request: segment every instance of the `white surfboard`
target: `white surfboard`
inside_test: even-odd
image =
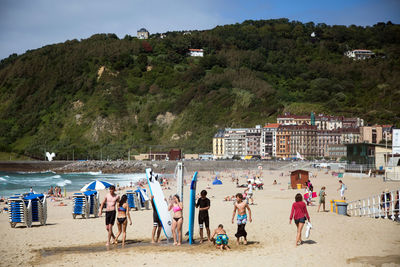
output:
[[[168,210],[168,205],[166,201],[165,202],[165,197],[161,187],[157,179],[159,178],[155,176],[150,168],[146,168],[146,175],[151,195],[154,196],[154,205],[162,225],[164,233],[167,238],[168,239],[172,238],[172,228],[171,230],[172,222],[172,218],[170,213]]]

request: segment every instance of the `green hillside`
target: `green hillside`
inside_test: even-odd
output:
[[[185,153],[211,151],[213,134],[221,127],[247,127],[274,121],[277,114],[287,111],[309,114],[311,111],[350,116],[360,116],[370,123],[393,123],[400,127],[400,26],[389,23],[379,23],[371,27],[318,25],[279,19],[275,20],[248,21],[238,24],[221,26],[205,31],[194,31],[185,35],[181,32],[168,32],[165,38],[153,34],[149,40],[139,40],[128,35],[121,40],[114,34],[96,34],[85,40],[73,40],[29,51],[22,55],[12,55],[0,62],[0,151],[17,153],[36,158],[43,158],[43,151],[55,151],[58,159],[84,158],[126,158],[129,150],[131,154],[150,150],[161,151],[174,147],[181,147]],[[353,61],[342,54],[349,49],[370,49],[377,54],[377,58],[361,61]],[[204,58],[187,57],[188,48],[203,48],[206,54]],[[311,32],[316,32],[316,38],[311,38]]]

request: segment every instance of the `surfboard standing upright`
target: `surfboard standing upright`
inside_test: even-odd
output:
[[[161,222],[165,236],[169,239],[172,237],[172,228],[171,230],[172,222],[172,218],[170,213],[168,210],[168,204],[166,203],[164,194],[160,185],[158,181],[158,177],[154,175],[151,169],[147,167],[146,171],[146,175],[151,195],[154,196],[154,205],[157,213]]]
[[[198,172],[195,172],[192,179],[190,187],[190,196],[189,215],[189,244],[193,244],[194,240],[193,239],[194,226],[195,212],[196,191],[197,177]]]

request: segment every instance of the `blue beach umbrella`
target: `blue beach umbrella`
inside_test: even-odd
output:
[[[102,190],[108,188],[113,184],[104,181],[100,181],[96,180],[96,181],[91,182],[85,185],[80,191],[95,190]]]

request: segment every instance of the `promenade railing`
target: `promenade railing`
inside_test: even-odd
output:
[[[389,192],[383,192],[377,195],[372,196],[354,201],[349,202],[347,211],[350,216],[362,216],[376,218],[382,218],[394,220],[399,219],[399,200],[400,188]]]

